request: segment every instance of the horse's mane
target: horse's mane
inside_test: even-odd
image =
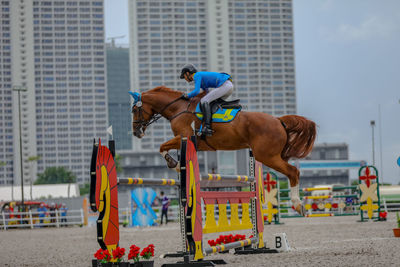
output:
[[[160,86],[156,87],[147,91],[146,93],[155,94],[163,94],[163,93],[174,97],[177,98],[180,96],[182,96],[183,92],[169,88],[165,86]],[[207,93],[203,92],[193,98],[194,104],[197,104],[202,97]]]
[[[182,95],[183,93],[179,91],[175,90],[172,89],[165,86],[159,86],[149,90],[148,92],[151,93],[164,93],[171,94]]]

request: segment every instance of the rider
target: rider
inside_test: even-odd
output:
[[[226,73],[208,72],[198,72],[194,65],[190,64],[186,64],[181,71],[180,79],[184,79],[189,83],[193,81],[195,82],[195,88],[188,94],[184,94],[183,98],[188,99],[194,97],[205,90],[206,94],[200,101],[201,105],[201,109],[204,115],[203,119],[204,123],[201,133],[207,136],[211,136],[213,132],[211,128],[211,116],[210,103],[215,100],[219,98],[226,99],[232,94],[233,90],[233,85],[232,80],[230,75]]]

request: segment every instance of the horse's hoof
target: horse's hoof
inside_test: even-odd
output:
[[[180,163],[178,162],[175,168],[175,170],[179,173],[181,171],[180,167]]]
[[[298,213],[299,215],[304,216],[305,216],[306,212],[306,211],[303,205],[299,204],[295,209]]]
[[[166,159],[168,168],[173,169],[177,167],[178,162],[174,159],[168,154],[165,155],[165,161]]]

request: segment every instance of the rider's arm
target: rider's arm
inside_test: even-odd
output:
[[[191,91],[188,95],[189,99],[190,98],[194,97],[200,93],[201,77],[200,75],[196,74],[195,74],[193,78],[194,78],[195,86],[194,90]]]

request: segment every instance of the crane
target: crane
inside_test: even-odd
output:
[[[122,35],[120,36],[116,36],[107,38],[107,40],[111,40],[111,46],[114,47],[115,47],[115,39],[118,39],[126,37],[124,36],[126,35]]]

